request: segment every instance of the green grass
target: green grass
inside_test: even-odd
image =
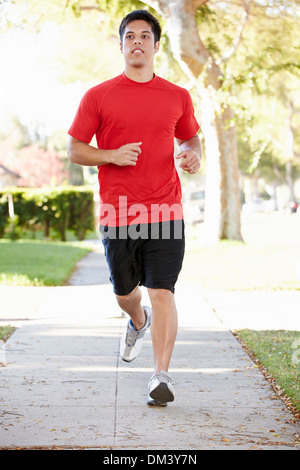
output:
[[[282,392],[290,397],[295,408],[300,412],[300,332],[296,331],[276,330],[263,331],[247,330],[241,330],[237,332],[238,336],[246,346],[266,369],[271,376],[282,390]]]
[[[300,260],[300,249],[296,254],[295,247],[283,246],[272,246],[247,244],[239,242],[224,241],[215,246],[201,247],[189,250],[186,253],[182,273],[184,279],[205,289],[212,290],[242,290],[265,289],[300,289],[300,279],[296,269],[300,269],[297,265],[297,256]]]
[[[5,326],[0,326],[0,340],[4,341],[5,342],[12,334],[15,330],[15,328],[9,325]]]
[[[75,264],[88,252],[88,248],[81,247],[78,242],[54,242],[38,240],[20,240],[16,241],[0,240],[0,284],[11,285],[27,285],[40,286],[61,285],[65,283],[73,269]]]

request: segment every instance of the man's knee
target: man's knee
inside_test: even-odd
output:
[[[131,295],[130,294],[126,295],[121,295],[123,296],[116,295],[116,298],[118,303],[120,307],[127,306],[125,305],[129,303],[130,301],[131,303]]]
[[[116,298],[119,304],[119,305],[123,305],[127,304],[131,302],[135,299],[138,294],[138,290],[139,290],[138,286],[134,289],[129,294],[123,295],[117,295],[116,293]]]
[[[165,303],[173,302],[174,296],[174,295],[170,290],[166,289],[158,289],[148,288],[148,290],[149,296],[152,302]]]

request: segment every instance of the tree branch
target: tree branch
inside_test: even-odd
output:
[[[236,51],[241,42],[242,38],[243,32],[247,23],[250,13],[251,5],[253,0],[243,0],[244,11],[243,12],[240,24],[237,28],[236,36],[231,47],[223,56],[220,61],[222,63],[226,62]]]

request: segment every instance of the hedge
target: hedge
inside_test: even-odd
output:
[[[33,188],[15,188],[0,191],[0,237],[3,237],[8,226],[13,222],[9,216],[8,203],[8,194],[12,195],[15,216],[14,220],[18,229],[34,229],[43,227],[46,236],[49,236],[50,229],[53,229],[60,234],[60,240],[66,241],[66,230],[69,229],[75,234],[78,240],[83,240],[88,230],[94,230],[94,203],[93,192],[91,189],[83,187],[67,187],[63,187],[31,189]]]

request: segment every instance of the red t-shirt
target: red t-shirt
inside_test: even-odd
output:
[[[82,99],[73,122],[68,132],[71,136],[89,144],[95,134],[99,149],[116,149],[127,143],[142,142],[141,153],[135,166],[118,166],[113,164],[99,165],[100,205],[100,224],[112,226],[130,225],[132,223],[146,223],[182,219],[181,186],[174,160],[174,137],[183,140],[191,138],[198,132],[199,126],[195,118],[193,106],[189,91],[155,75],[151,81],[144,83],[132,81],[123,73],[88,90]]]

